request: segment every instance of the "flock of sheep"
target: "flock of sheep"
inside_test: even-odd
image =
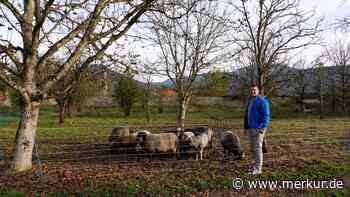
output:
[[[209,150],[213,147],[214,135],[213,129],[208,127],[202,127],[183,129],[179,128],[175,131],[171,131],[163,133],[152,133],[146,130],[141,130],[133,131],[126,127],[119,127],[113,129],[109,138],[109,143],[113,154],[134,154],[147,155],[151,157],[155,155],[167,154],[173,154],[176,158],[187,159],[193,157],[197,160],[202,160],[208,157]],[[221,146],[224,148],[225,158],[242,159],[244,155],[238,136],[231,131],[224,131],[220,137]]]

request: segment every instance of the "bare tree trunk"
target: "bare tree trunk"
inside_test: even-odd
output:
[[[178,100],[178,114],[177,121],[180,127],[183,128],[185,127],[185,123],[186,115],[188,107],[188,106],[190,99],[189,97],[179,97]]]
[[[302,93],[300,96],[300,112],[303,113],[306,111],[303,109],[305,109],[304,106],[304,97]]]
[[[23,102],[22,107],[22,113],[20,123],[16,135],[16,139],[14,148],[13,153],[13,157],[11,165],[11,168],[16,171],[24,171],[32,168],[32,155],[33,149],[35,142],[35,135],[37,126],[39,111],[39,103],[35,102],[28,102]]]
[[[336,94],[334,91],[332,94],[332,113],[336,113],[337,109],[336,111],[336,101],[337,99]]]
[[[323,116],[324,110],[324,105],[323,94],[321,90],[320,95],[320,110],[319,108],[320,112],[320,119],[323,119],[325,117]]]
[[[164,111],[164,106],[163,97],[161,96],[159,96],[158,101],[158,106],[157,104],[158,108],[158,113],[163,113]]]
[[[75,113],[75,109],[71,104],[70,105],[68,100],[65,106],[64,107],[64,111],[66,112],[64,112],[67,117],[72,118],[74,111]]]
[[[260,95],[264,96],[265,94],[265,86],[264,88],[266,76],[265,71],[261,70],[264,68],[259,68],[258,75],[258,84],[257,84],[259,89]]]
[[[304,102],[305,96],[305,89],[306,89],[304,85],[302,88],[302,91],[300,95],[300,102],[301,112],[304,113],[305,111],[305,106]]]
[[[65,111],[66,105],[65,101],[61,101],[63,102],[58,102],[59,108],[59,124],[63,124],[65,119]]]
[[[345,116],[346,113],[346,105],[345,90],[345,84],[343,81],[342,88],[342,111]]]
[[[150,102],[148,98],[147,99],[145,105],[146,119],[147,123],[150,123],[150,113],[151,115],[150,108]]]

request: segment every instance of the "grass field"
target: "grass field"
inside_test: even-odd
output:
[[[264,174],[254,177],[245,174],[251,163],[247,137],[243,135],[242,124],[242,110],[240,106],[230,108],[217,106],[213,107],[203,106],[196,106],[191,108],[188,117],[188,124],[198,124],[209,125],[215,129],[216,140],[208,158],[202,161],[188,160],[175,160],[171,158],[159,159],[151,159],[144,157],[139,160],[126,157],[121,158],[110,154],[107,139],[112,128],[123,125],[131,125],[135,127],[146,128],[154,132],[167,131],[175,121],[176,115],[173,108],[169,107],[161,114],[153,112],[151,124],[147,124],[145,117],[141,109],[137,109],[130,117],[124,118],[118,109],[110,108],[99,108],[92,112],[85,112],[67,120],[64,124],[58,126],[56,109],[51,106],[41,108],[39,126],[37,133],[37,145],[34,155],[34,167],[31,171],[18,174],[12,174],[6,171],[8,164],[18,122],[19,113],[4,113],[0,115],[0,148],[3,152],[3,158],[0,162],[0,196],[133,196],[350,196],[350,117],[330,117],[320,120],[317,115],[310,114],[306,115],[297,114],[290,111],[272,109],[272,120],[266,138],[268,145],[269,152],[264,155]],[[280,181],[284,180],[297,181],[308,180],[328,181],[336,179],[344,184],[343,189],[280,189],[250,189],[247,181],[261,180]],[[221,131],[232,128],[240,137],[247,156],[241,161],[224,161],[221,147],[217,140]],[[243,188],[239,190],[233,188],[232,181],[236,178],[241,178],[245,183]]]

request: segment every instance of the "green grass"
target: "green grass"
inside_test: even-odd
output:
[[[18,112],[5,112],[1,111],[0,116],[0,128],[4,128],[8,126],[12,123],[17,122],[19,121],[20,113]]]
[[[0,189],[0,196],[3,197],[24,197],[26,196],[25,193],[21,192],[13,191],[6,191],[2,192]]]

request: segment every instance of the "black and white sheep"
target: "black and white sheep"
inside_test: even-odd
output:
[[[205,148],[208,147],[209,143],[209,138],[208,134],[204,133],[202,133],[200,134],[195,136],[189,137],[190,141],[190,145],[195,149],[196,156],[196,160],[201,159],[199,160],[203,160],[203,153]]]
[[[228,159],[229,159],[231,154],[234,157],[232,158],[241,160],[244,156],[243,150],[238,136],[233,133],[233,132],[229,130],[223,132],[220,139],[221,145],[223,146],[224,150],[224,157]]]
[[[180,148],[180,155],[182,159],[187,159],[192,156],[195,151],[195,150],[191,144],[191,137],[194,137],[195,135],[194,133],[189,131],[184,131],[183,134],[179,144]]]
[[[213,147],[214,135],[213,129],[209,127],[197,127],[193,128],[185,129],[185,132],[188,131],[192,132],[196,135],[194,136],[198,136],[202,134],[206,134],[208,137],[208,145],[206,145],[204,152],[204,153],[206,156],[204,157],[209,157],[209,154],[212,147]]]
[[[207,134],[209,142],[209,146],[207,147],[211,147],[213,143],[214,137],[214,133],[212,128],[208,127],[194,127],[196,128],[185,129],[185,133],[187,131],[192,132],[197,136],[204,133],[205,134]]]
[[[184,141],[189,141],[191,137],[194,137],[196,135],[192,132],[190,131],[186,131],[183,133],[183,137]]]

